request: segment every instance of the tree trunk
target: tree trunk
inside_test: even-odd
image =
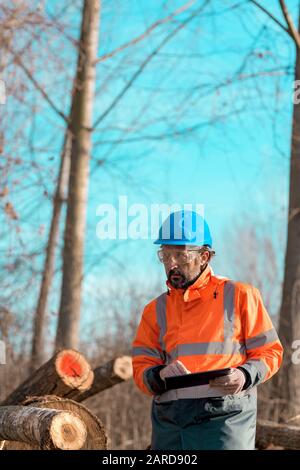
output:
[[[93,373],[88,363],[85,359],[79,352],[72,350],[64,350],[58,353],[34,373],[23,383],[7,397],[1,405],[15,405],[23,403],[28,397],[48,395],[52,394],[62,397],[68,397],[73,390],[82,391],[88,390],[93,381]]]
[[[284,347],[284,357],[283,364],[279,372],[274,378],[276,395],[287,401],[283,411],[285,419],[289,417],[300,413],[300,381],[299,366],[292,357],[293,349],[296,345],[295,341],[300,339],[300,104],[294,103],[291,145],[290,170],[289,206],[288,217],[288,226],[287,245],[285,259],[285,267],[283,289],[279,325],[279,335]],[[295,80],[300,80],[300,50],[296,48]],[[300,14],[299,17],[299,23],[298,30],[300,30]]]
[[[89,165],[91,146],[92,109],[93,105],[96,73],[96,60],[97,56],[100,4],[100,0],[85,0],[83,11],[78,63],[74,97],[69,128],[72,135],[72,147],[66,222],[64,240],[62,289],[56,340],[56,348],[65,347],[77,347],[78,340],[81,300],[81,288],[83,273],[83,254],[86,218],[87,194],[88,189]]]
[[[132,360],[130,356],[120,356],[110,361],[105,364],[100,366],[93,371],[94,375],[94,380],[92,386],[88,390],[84,391],[75,390],[71,392],[70,396],[74,401],[80,402],[104,390],[129,379],[132,377]]]
[[[32,372],[38,368],[43,362],[44,345],[43,336],[47,303],[53,275],[55,258],[55,252],[59,231],[59,224],[62,205],[66,198],[70,167],[71,139],[71,134],[67,130],[62,152],[60,168],[57,186],[53,202],[53,211],[47,247],[43,274],[35,316],[33,334],[30,371]]]
[[[294,426],[290,426],[283,424],[278,424],[273,422],[267,421],[259,420],[257,424],[256,441],[256,447],[260,449],[266,448],[271,444],[293,450],[300,449],[300,427]]]
[[[80,418],[69,412],[59,411],[52,409],[18,406],[9,406],[5,407],[0,407],[0,439],[12,441],[20,441],[44,450],[54,449],[71,450],[77,450],[82,448],[86,440],[87,432],[85,425]]]
[[[29,407],[40,408],[48,408],[52,410],[62,410],[75,415],[84,423],[87,431],[86,438],[81,450],[103,450],[107,449],[107,436],[103,425],[100,419],[93,414],[83,405],[68,399],[63,399],[53,396],[49,396],[47,397],[41,397],[38,399],[27,400],[29,401],[25,404]],[[6,441],[3,447],[6,450],[27,450],[40,449],[39,445],[26,444],[15,441]]]

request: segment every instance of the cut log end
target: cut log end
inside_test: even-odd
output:
[[[51,394],[63,397],[67,397],[75,390],[81,392],[89,389],[93,381],[93,372],[89,364],[82,354],[75,350],[67,349],[58,352],[29,377],[1,403],[2,406],[22,404],[29,396],[45,396]]]
[[[81,449],[84,445],[87,437],[87,430],[85,425],[82,420],[78,417],[67,412],[61,412],[52,420],[51,427],[49,431],[50,437],[52,441],[55,448],[65,450],[77,450]]]
[[[82,373],[82,368],[80,362],[72,354],[68,353],[64,353],[61,358],[60,365],[60,367],[62,371],[66,376],[71,377],[81,377]]]
[[[88,363],[84,357],[78,352],[74,350],[64,350],[58,353],[55,361],[56,369],[58,374],[62,380],[68,387],[80,390],[87,390],[91,385],[93,381],[93,373]]]
[[[114,371],[115,375],[119,377],[123,380],[127,380],[131,378],[133,374],[132,362],[132,358],[129,356],[123,356],[116,358],[116,359],[114,363]]]

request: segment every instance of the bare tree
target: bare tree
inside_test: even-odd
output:
[[[300,188],[299,184],[300,178],[300,105],[297,99],[293,99],[293,117],[291,135],[290,168],[289,183],[289,201],[287,231],[287,243],[285,256],[284,275],[279,321],[279,335],[284,347],[285,352],[282,367],[274,378],[274,392],[280,403],[284,404],[279,417],[284,420],[300,413],[300,381],[299,366],[292,361],[294,342],[300,338],[300,212]],[[294,75],[295,83],[298,84],[300,79],[300,8],[298,12],[298,28],[297,28],[284,0],[278,0],[285,23],[278,20],[272,12],[255,0],[249,0],[267,15],[289,35],[295,45],[296,53],[296,59],[294,69]]]
[[[290,175],[289,196],[289,205],[287,230],[288,234],[285,259],[284,278],[279,326],[279,335],[283,343],[285,350],[283,365],[276,378],[275,382],[277,393],[279,392],[279,397],[285,400],[284,419],[300,413],[300,379],[299,366],[292,359],[293,349],[295,341],[300,339],[300,183],[300,103],[294,100],[292,132],[291,133]],[[295,80],[299,84],[300,76],[300,9],[299,14],[298,30],[295,26],[292,19],[283,0],[280,0],[281,7],[286,20],[287,25],[296,47]]]
[[[44,331],[47,302],[53,277],[55,262],[55,252],[58,240],[59,232],[59,225],[62,206],[66,198],[70,168],[70,158],[72,141],[70,132],[67,130],[62,151],[60,168],[58,177],[57,186],[53,201],[53,210],[49,233],[48,241],[46,251],[46,255],[43,273],[35,316],[33,332],[31,359],[31,371],[39,367],[43,362],[44,350]]]
[[[81,288],[83,273],[83,261],[88,183],[89,173],[89,164],[91,147],[92,115],[96,74],[96,62],[98,46],[98,37],[100,18],[100,0],[85,0],[83,10],[78,62],[74,96],[69,127],[72,136],[71,149],[71,160],[67,207],[67,213],[64,240],[63,263],[63,275],[60,307],[56,340],[56,347],[77,347],[81,302]]]

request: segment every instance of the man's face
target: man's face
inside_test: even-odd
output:
[[[197,277],[202,270],[204,265],[208,262],[209,256],[209,252],[200,247],[183,245],[163,245],[160,251],[168,280],[174,288],[185,288],[191,281]]]

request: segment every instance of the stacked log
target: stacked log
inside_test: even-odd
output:
[[[84,391],[75,389],[70,393],[69,397],[76,401],[81,402],[113,386],[122,382],[126,381],[131,378],[133,374],[132,367],[132,360],[130,356],[118,356],[110,361],[98,367],[93,371],[94,377],[93,383],[90,388]]]
[[[74,350],[62,350],[56,354],[36,371],[1,403],[1,406],[13,405],[20,404],[29,397],[34,396],[38,396],[53,395],[61,397],[67,397],[75,390],[80,393],[89,389],[94,379],[94,375],[89,364],[82,354]]]
[[[86,432],[84,442],[82,443],[81,450],[100,450],[107,449],[107,436],[103,425],[100,419],[93,414],[83,405],[72,400],[53,396],[39,397],[33,397],[24,403],[24,409],[31,408],[44,410],[49,409],[58,412],[65,412],[73,416],[76,416],[83,424],[84,422]],[[5,441],[4,450],[37,450],[42,448],[39,443],[32,441],[30,442],[16,439],[15,440]],[[0,429],[0,436],[2,435]]]
[[[39,407],[41,408],[18,406],[4,406],[0,408],[0,439],[9,440],[11,445],[13,441],[20,441],[30,448],[36,448],[46,450],[56,449],[67,450],[78,450],[84,447],[87,436],[87,431],[84,423],[76,414],[61,410]]]
[[[130,356],[119,356],[98,367],[93,371],[85,358],[77,350],[62,350],[56,354],[36,371],[1,403],[0,410],[0,439],[4,439],[0,447],[5,450],[18,449],[22,450],[45,449],[107,449],[107,437],[103,426],[99,418],[94,415],[84,406],[80,402],[100,392],[132,377],[132,362]]]

